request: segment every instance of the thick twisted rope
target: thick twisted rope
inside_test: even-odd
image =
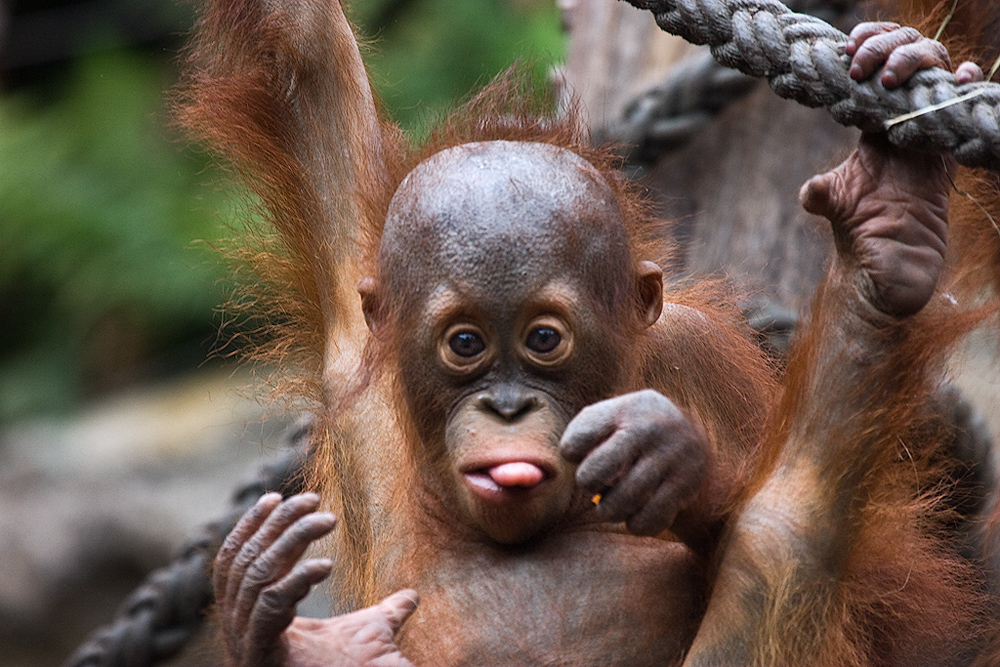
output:
[[[607,135],[617,143],[629,148],[628,161],[634,164],[653,163],[665,154],[681,148],[713,121],[715,116],[730,105],[743,98],[756,87],[758,80],[718,63],[708,51],[699,50],[676,64],[663,81],[640,94],[624,109],[622,120],[608,128]],[[852,26],[857,22],[855,0],[787,0],[786,4],[791,10],[817,16],[842,28]]]
[[[186,645],[201,626],[206,610],[214,600],[210,572],[212,562],[223,540],[240,518],[265,492],[279,490],[286,494],[299,491],[303,469],[308,457],[309,422],[303,419],[286,435],[291,445],[282,455],[237,489],[230,508],[224,517],[201,528],[172,563],[155,571],[125,601],[113,622],[97,630],[63,663],[63,667],[150,667],[172,657]]]
[[[758,80],[718,64],[709,53],[700,51],[679,62],[664,81],[639,95],[625,108],[622,121],[609,128],[608,135],[617,143],[629,148],[629,163],[652,163],[665,154],[683,147],[697,134],[711,123],[715,116],[725,108],[746,96],[757,84]]]
[[[847,35],[815,16],[793,13],[778,0],[628,0],[633,6],[651,11],[661,29],[699,45],[708,44],[717,62],[752,76],[766,78],[777,95],[813,107],[826,107],[837,122],[871,132],[888,131],[889,140],[897,146],[927,151],[952,151],[961,165],[987,168],[1000,172],[1000,85],[988,83],[955,84],[953,73],[937,68],[920,71],[898,90],[886,90],[875,76],[859,84],[849,77],[849,59],[844,52]],[[944,107],[896,123],[900,117],[947,103]]]

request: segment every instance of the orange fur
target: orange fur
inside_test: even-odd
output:
[[[445,120],[424,145],[408,148],[398,129],[379,116],[348,26],[336,3],[289,2],[286,9],[252,11],[236,0],[211,3],[192,49],[185,88],[178,101],[178,119],[194,137],[231,163],[260,202],[262,215],[276,233],[263,232],[246,256],[262,289],[253,307],[265,311],[264,339],[252,354],[301,373],[296,387],[320,413],[319,441],[311,478],[343,521],[334,539],[338,559],[337,586],[343,608],[372,604],[417,570],[433,568],[435,555],[419,555],[430,530],[415,480],[431,463],[415,458],[414,416],[406,413],[386,350],[393,348],[391,331],[382,340],[368,338],[354,288],[360,278],[371,275],[386,209],[399,183],[417,163],[440,150],[466,142],[499,139],[548,142],[571,150],[595,165],[610,183],[622,207],[637,259],[654,258],[656,224],[635,186],[619,176],[612,150],[593,148],[572,114],[558,115],[509,72]],[[841,376],[838,342],[826,335],[843,319],[835,283],[821,296],[780,389],[764,357],[748,340],[724,290],[708,283],[668,293],[666,301],[680,316],[666,319],[638,346],[630,388],[654,387],[676,399],[705,425],[721,459],[738,480],[736,496],[715,498],[710,519],[717,521],[781,494],[817,503],[843,499],[843,512],[813,515],[819,526],[833,525],[844,542],[829,545],[830,562],[810,563],[805,577],[793,571],[796,542],[766,545],[733,523],[709,609],[719,620],[705,629],[705,637],[725,636],[728,621],[746,625],[750,609],[718,594],[727,587],[751,590],[762,580],[771,596],[749,641],[759,664],[890,665],[936,651],[945,659],[956,644],[976,643],[982,603],[974,569],[956,553],[947,533],[941,446],[947,438],[927,409],[946,349],[977,322],[982,311],[960,312],[942,297],[905,328],[892,328],[886,347],[893,351],[868,370],[877,381],[858,388],[857,376]],[[954,226],[955,256],[948,288],[970,299],[999,277],[996,240],[980,219]],[[850,453],[820,474],[795,476],[786,487],[775,488],[775,473],[814,454],[802,442],[816,435],[851,444]],[[830,379],[853,388],[837,423],[825,414]],[[824,538],[808,526],[802,546]],[[788,550],[775,559],[772,545]]]

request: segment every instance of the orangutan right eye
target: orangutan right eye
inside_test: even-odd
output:
[[[534,329],[529,333],[526,344],[529,349],[540,354],[547,354],[552,352],[558,347],[562,340],[562,335],[552,327],[542,326]]]
[[[465,331],[453,335],[449,340],[449,347],[457,356],[468,359],[475,357],[482,353],[485,349],[485,343],[481,337],[476,333]]]
[[[544,367],[555,367],[565,362],[571,355],[573,348],[573,337],[569,324],[562,318],[552,315],[544,315],[533,320],[529,325],[522,344],[522,356],[537,365]]]

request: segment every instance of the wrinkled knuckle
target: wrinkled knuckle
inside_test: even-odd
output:
[[[232,566],[232,570],[240,571],[244,570],[260,557],[261,551],[257,546],[252,543],[245,543],[235,558]]]
[[[270,559],[262,556],[254,561],[247,570],[243,578],[251,585],[261,585],[267,583],[273,578],[274,570],[274,566]]]
[[[247,539],[241,534],[237,530],[233,530],[228,534],[223,543],[216,556],[215,562],[218,563],[221,561],[231,559],[241,550]]]
[[[276,509],[273,516],[278,523],[287,523],[299,511],[301,503],[297,501],[294,497],[293,499],[286,501]]]
[[[211,572],[213,586],[217,598],[223,598],[229,583],[232,577],[231,571],[227,568],[216,564]]]
[[[258,597],[258,604],[263,613],[270,617],[275,617],[289,608],[289,602],[288,597],[284,590],[276,584],[263,588]]]
[[[385,620],[367,622],[352,633],[351,642],[361,645],[375,645],[387,641],[391,633],[391,629]]]
[[[891,35],[879,35],[865,42],[859,50],[855,60],[865,65],[866,69],[872,69],[885,60],[888,56],[898,45],[893,39]]]
[[[224,553],[220,550],[213,561],[212,565],[215,576],[221,576],[228,577],[229,564],[231,563],[234,557],[235,550]]]
[[[902,48],[892,52],[886,64],[888,68],[911,70],[916,70],[921,63],[924,53],[918,50],[912,49]]]
[[[950,69],[951,65],[951,59],[947,49],[944,45],[937,41],[933,41],[932,58],[936,61],[939,66]]]

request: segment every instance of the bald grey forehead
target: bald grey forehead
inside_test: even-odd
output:
[[[521,214],[507,222],[537,222],[540,213],[585,204],[606,214],[619,215],[613,193],[598,170],[585,160],[571,151],[549,144],[528,142],[493,141],[460,145],[437,153],[418,165],[401,183],[389,207],[387,226],[399,224],[401,216],[407,217],[406,224],[436,225],[459,209],[464,213],[485,213],[497,208],[509,214]]]
[[[598,262],[628,262],[628,243],[615,195],[596,167],[571,151],[543,143],[496,141],[462,145],[437,153],[418,165],[402,182],[390,204],[383,236],[380,261],[387,272],[418,269],[423,275],[466,276],[479,283],[498,287],[547,280],[551,276]]]

